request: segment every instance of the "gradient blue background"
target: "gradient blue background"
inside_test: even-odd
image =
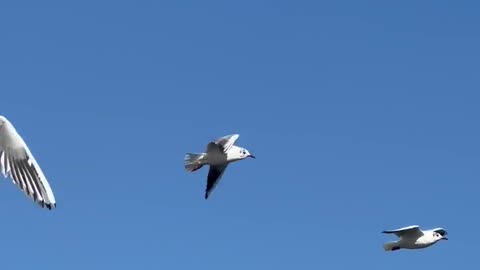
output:
[[[478,264],[479,218],[479,74],[480,23],[478,3],[446,1],[404,1],[394,4],[377,1],[251,1],[124,1],[18,1],[0,4],[0,113],[8,118],[26,140],[53,187],[59,205],[53,212],[39,208],[8,180],[0,181],[1,247],[2,269],[406,269],[469,269]],[[207,168],[190,174],[183,170],[184,153],[203,151],[209,141],[230,133],[240,133],[238,143],[258,157],[231,165],[209,200],[203,200]],[[379,232],[418,223],[422,228],[445,227],[451,239],[424,250],[385,253],[381,244],[396,238]]]

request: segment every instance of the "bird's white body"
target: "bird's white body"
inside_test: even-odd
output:
[[[209,195],[213,190],[221,179],[226,168],[230,163],[250,157],[255,158],[244,148],[233,145],[240,135],[234,134],[232,135],[228,135],[209,143],[205,153],[187,153],[185,156],[185,169],[189,172],[195,171],[206,165],[210,165],[210,169],[208,174],[205,198],[207,199]]]
[[[432,234],[426,234],[418,238],[415,237],[411,238],[403,238],[400,240],[395,242],[397,247],[401,248],[410,249],[414,249],[425,248],[432,245],[438,241]]]
[[[212,150],[206,152],[206,154],[203,159],[203,163],[205,164],[212,165],[222,165],[233,162],[238,161],[244,158],[242,154],[243,148],[233,145],[232,145],[228,151],[226,153],[217,151],[216,149],[212,149]]]
[[[418,225],[410,226],[390,231],[384,231],[384,233],[393,233],[400,237],[398,241],[384,243],[384,251],[393,251],[401,249],[418,249],[425,248],[431,246],[441,240],[449,240],[444,236],[448,234],[444,229],[440,228],[429,230],[421,230]]]

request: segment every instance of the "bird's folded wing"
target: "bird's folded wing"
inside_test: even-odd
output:
[[[222,151],[227,152],[239,137],[239,134],[233,134],[231,135],[227,135],[220,138],[215,141],[216,145],[217,144],[221,147]]]
[[[209,195],[213,191],[220,181],[228,164],[227,162],[227,164],[214,166],[211,165],[208,173],[206,191],[205,195],[205,199],[208,199]]]
[[[409,226],[401,228],[394,230],[388,230],[382,232],[390,234],[393,233],[399,237],[403,237],[407,235],[410,236],[414,237],[412,236],[422,235],[422,233],[418,225],[413,225]]]
[[[24,141],[10,122],[6,119],[0,126],[0,169],[3,175],[10,178],[25,194],[31,198],[42,207],[46,207],[49,209],[55,208],[56,204],[54,196],[49,184],[41,169],[34,158]]]

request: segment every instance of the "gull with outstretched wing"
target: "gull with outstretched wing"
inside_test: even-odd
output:
[[[393,251],[401,249],[416,249],[425,248],[430,246],[436,243],[441,240],[449,240],[444,236],[448,233],[442,228],[437,228],[429,230],[421,230],[417,224],[393,230],[389,230],[383,231],[383,233],[390,234],[394,234],[400,239],[397,241],[384,243],[384,251]]]
[[[238,133],[230,135],[224,136],[207,144],[207,148],[205,153],[186,153],[184,160],[184,167],[189,172],[197,171],[205,165],[209,165],[210,167],[207,178],[207,183],[205,193],[205,199],[207,199],[221,180],[225,170],[230,163],[250,157],[255,158],[247,149],[233,145],[239,137]]]

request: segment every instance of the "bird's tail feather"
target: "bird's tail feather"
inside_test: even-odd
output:
[[[394,251],[400,249],[399,245],[398,247],[398,242],[388,242],[384,244],[383,247],[385,251]]]
[[[187,153],[185,156],[184,160],[184,164],[185,168],[188,172],[192,172],[197,170],[201,168],[204,164],[203,159],[204,158],[206,154],[204,153]]]

